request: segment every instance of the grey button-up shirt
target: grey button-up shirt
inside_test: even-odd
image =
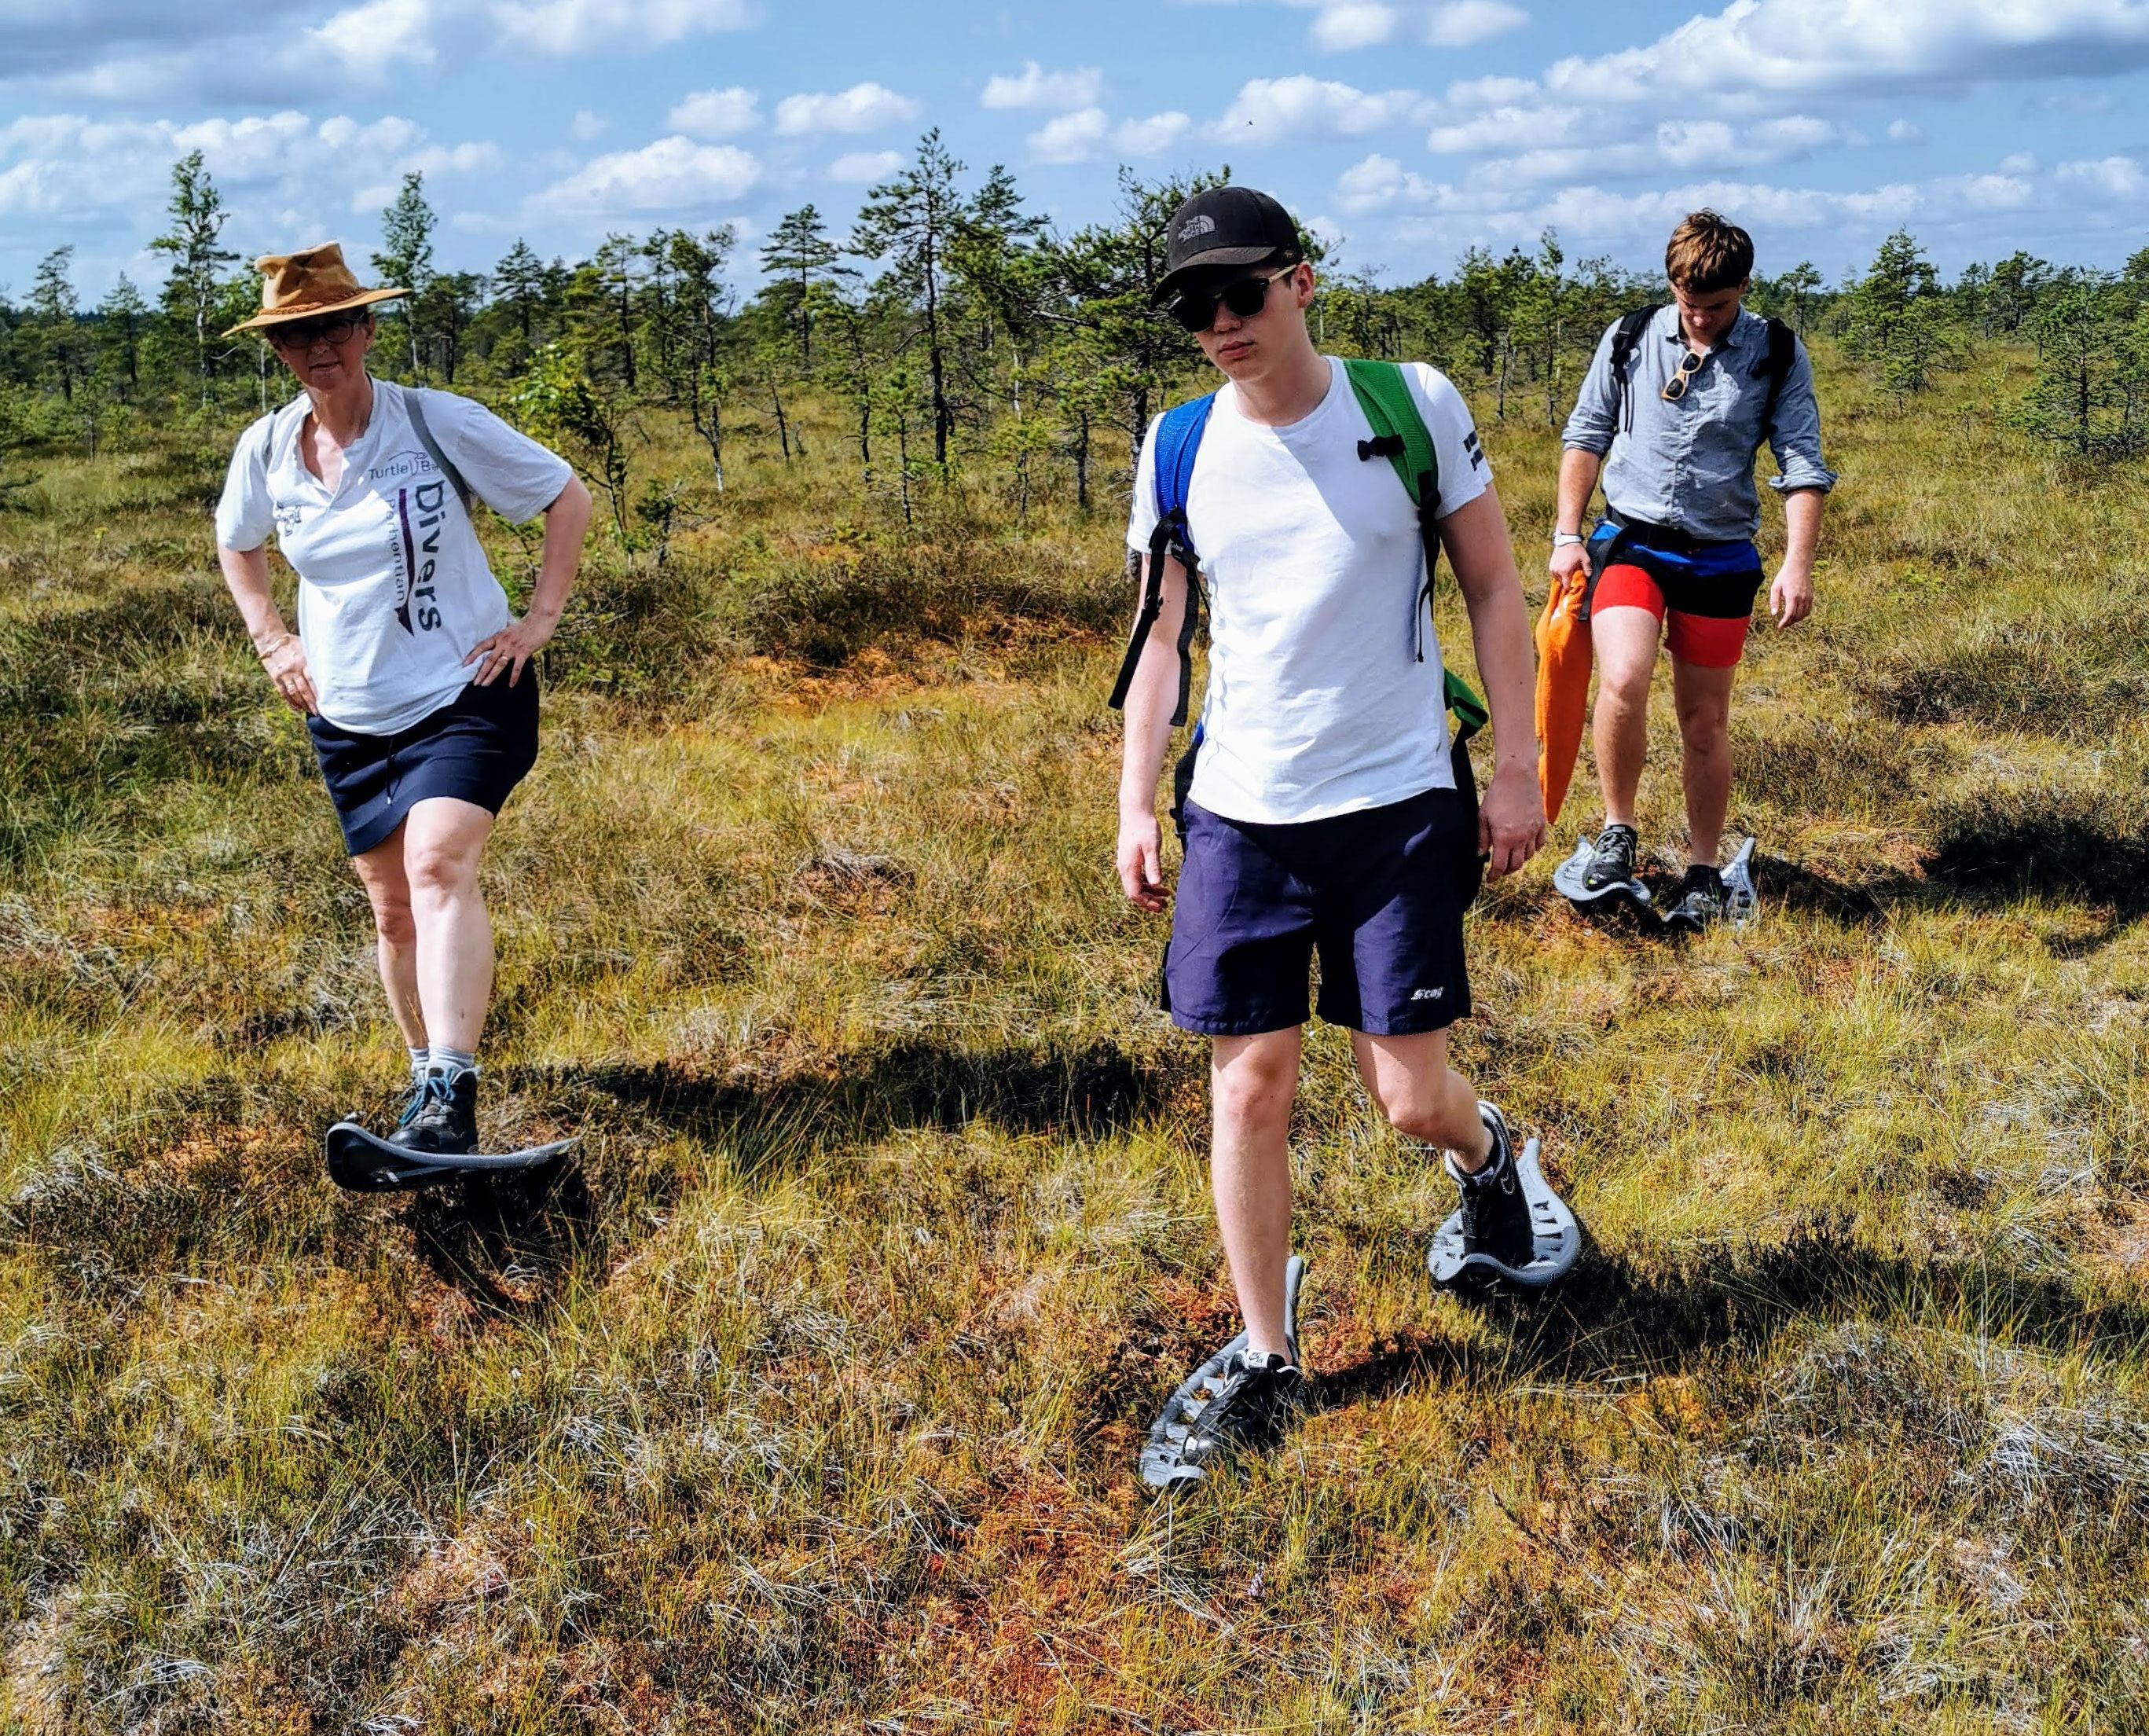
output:
[[[1615,430],[1616,390],[1610,358],[1618,322],[1606,330],[1563,432],[1564,445],[1611,456],[1601,473],[1605,500],[1621,516],[1675,528],[1705,541],[1749,541],[1760,526],[1753,460],[1764,433],[1779,467],[1769,485],[1779,492],[1832,488],[1838,477],[1824,465],[1811,364],[1802,344],[1798,346],[1765,430],[1761,425],[1769,384],[1760,374],[1767,358],[1767,321],[1744,309],[1726,336],[1711,349],[1680,400],[1665,400],[1662,390],[1688,351],[1675,304],[1661,309],[1641,335],[1629,365],[1629,400]]]

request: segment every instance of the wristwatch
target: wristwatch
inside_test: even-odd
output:
[[[1566,546],[1584,544],[1588,539],[1578,533],[1554,531],[1552,540],[1552,546],[1555,551]]]

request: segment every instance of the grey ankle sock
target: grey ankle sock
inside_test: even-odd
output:
[[[411,1074],[414,1082],[422,1080],[429,1066],[430,1048],[420,1046],[408,1049]]]
[[[442,1075],[451,1079],[463,1073],[478,1071],[475,1053],[460,1051],[435,1043],[430,1048],[428,1073]]]

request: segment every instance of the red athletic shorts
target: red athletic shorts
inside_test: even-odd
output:
[[[1621,539],[1592,588],[1589,606],[1592,615],[1611,607],[1635,606],[1648,609],[1665,627],[1665,642],[1674,659],[1702,667],[1731,668],[1739,662],[1764,573],[1757,563],[1709,571],[1719,561],[1706,558],[1724,546],[1713,546],[1699,558],[1667,554]]]

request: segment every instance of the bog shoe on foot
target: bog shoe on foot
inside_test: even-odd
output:
[[[1635,828],[1622,824],[1607,824],[1596,840],[1583,877],[1584,890],[1593,893],[1613,887],[1628,885],[1634,881],[1638,839]]]
[[[1714,866],[1697,863],[1688,868],[1677,898],[1665,914],[1666,923],[1698,931],[1724,919],[1727,910],[1727,893],[1724,879]]]
[[[390,1144],[416,1155],[470,1155],[478,1150],[476,1118],[478,1074],[475,1069],[465,1069],[451,1074],[436,1070],[427,1074],[418,1102],[390,1138]]]
[[[1510,1132],[1499,1109],[1481,1100],[1478,1114],[1492,1141],[1492,1152],[1484,1165],[1475,1174],[1462,1171],[1450,1155],[1444,1161],[1460,1192],[1461,1228],[1466,1254],[1487,1255],[1503,1266],[1518,1269],[1527,1266],[1534,1257],[1534,1234],[1528,1203],[1524,1195],[1513,1156]]]
[[[1241,1456],[1271,1452],[1281,1442],[1286,1425],[1304,1406],[1305,1381],[1301,1371],[1279,1351],[1257,1356],[1239,1349],[1226,1356],[1221,1371],[1204,1382],[1205,1393],[1178,1439],[1168,1487],[1201,1481],[1214,1467]]]
[[[1285,1351],[1255,1356],[1243,1331],[1190,1373],[1171,1395],[1150,1432],[1138,1458],[1138,1472],[1147,1487],[1170,1495],[1203,1482],[1212,1468],[1236,1456],[1271,1451],[1280,1442],[1291,1418],[1305,1407],[1306,1386],[1299,1347],[1296,1308],[1306,1266],[1296,1255],[1288,1260],[1285,1281]]]

